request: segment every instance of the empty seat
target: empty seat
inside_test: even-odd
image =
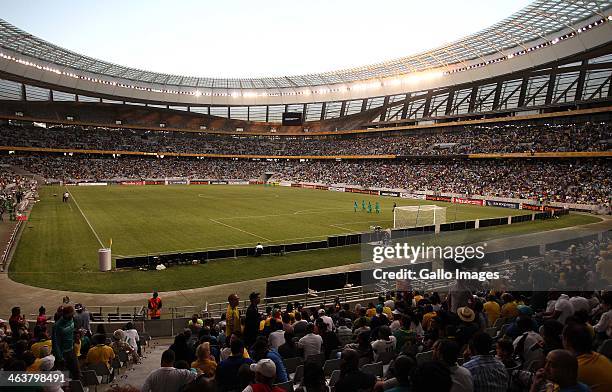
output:
[[[433,358],[433,352],[432,350],[416,354],[416,358],[417,364],[420,364],[424,362],[431,361]]]
[[[295,373],[296,369],[299,365],[303,364],[304,360],[300,357],[294,357],[296,358],[291,358],[285,359],[283,360],[286,370],[287,374]]]
[[[329,377],[332,373],[333,371],[338,370],[340,369],[340,365],[342,361],[341,359],[332,359],[325,361],[323,368],[325,377]]]
[[[278,387],[282,389],[287,392],[293,392],[294,390],[294,385],[292,381],[287,381],[287,382],[273,385],[276,387]]]
[[[302,365],[298,365],[296,369],[295,373],[293,377],[293,382],[296,384],[300,383],[303,377],[304,373],[304,366]]]
[[[377,377],[383,377],[383,363],[381,362],[375,362],[377,363],[368,364],[364,365],[361,369],[362,372],[373,375]]]
[[[306,359],[307,362],[313,362],[318,363],[322,367],[326,359],[325,357],[325,353],[323,352],[322,352],[318,354],[309,355]]]

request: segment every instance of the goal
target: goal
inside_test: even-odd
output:
[[[435,205],[421,205],[419,206],[406,206],[396,207],[394,210],[394,215],[393,220],[394,228],[403,228],[418,227],[446,223],[446,207],[442,207]]]

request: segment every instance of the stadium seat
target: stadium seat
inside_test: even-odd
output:
[[[85,370],[81,372],[81,381],[82,383],[81,388],[84,386],[88,387],[90,386],[94,386],[94,390],[97,391],[97,386],[101,384],[102,382],[102,377],[101,375],[97,375],[95,371],[93,370]]]
[[[303,377],[304,373],[304,365],[298,365],[295,372],[293,376],[293,380],[294,384],[296,384],[300,383]]]
[[[377,362],[373,363],[364,365],[361,369],[364,373],[373,375],[377,377],[383,377],[383,363],[381,362]]]
[[[329,382],[329,387],[332,388],[334,387],[337,382],[340,378],[341,374],[341,371],[339,370],[334,370],[331,374]]]
[[[326,361],[325,354],[324,352],[320,352],[322,353],[310,355],[307,357],[305,362],[313,362],[317,363],[321,366],[323,366],[324,362]]]
[[[333,371],[338,370],[340,369],[340,365],[342,361],[341,359],[329,359],[331,360],[326,360],[323,367],[325,377],[329,377],[332,373]]]
[[[425,352],[419,353],[416,354],[416,358],[417,364],[419,364],[432,360],[433,356],[433,351],[430,350]]]
[[[606,339],[601,345],[598,350],[599,353],[607,357],[608,359],[612,360],[612,339]]]
[[[285,366],[286,370],[288,374],[295,373],[296,369],[299,365],[303,364],[303,358],[299,357],[296,357],[292,358],[284,359],[283,362]]]
[[[282,389],[287,392],[293,392],[294,390],[294,385],[292,381],[286,381],[288,382],[278,384],[274,384],[275,387],[278,387]]]

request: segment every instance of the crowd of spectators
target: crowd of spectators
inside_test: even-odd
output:
[[[481,195],[609,206],[612,193],[612,167],[607,159],[561,160],[477,160],[455,159],[437,160],[413,158],[404,160],[325,161],[249,160],[180,158],[166,157],[162,159],[153,157],[88,158],[84,156],[54,156],[32,155],[19,157],[5,156],[1,161],[21,166],[31,172],[49,179],[65,181],[93,181],[117,179],[145,179],[178,177],[196,179],[258,179],[265,173],[274,173],[274,179],[301,182],[348,185],[425,191],[457,193],[467,195]]]
[[[12,220],[16,220],[16,214],[22,211],[26,206],[26,199],[36,193],[37,183],[31,179],[16,174],[10,167],[4,166],[0,166],[0,222],[5,220],[5,213],[8,214],[8,219]]]
[[[612,128],[609,123],[555,124],[515,124],[467,126],[455,129],[417,131],[399,136],[361,135],[323,137],[305,136],[290,137],[213,135],[204,133],[100,128],[85,128],[78,126],[54,126],[49,128],[9,125],[0,127],[0,145],[7,146],[131,151],[161,153],[236,154],[283,155],[378,155],[383,154],[406,155],[439,155],[481,153],[540,152],[590,151],[609,151],[612,144]]]
[[[161,357],[160,368],[153,369],[140,387],[141,392],[175,391],[284,391],[276,385],[291,384],[299,392],[326,391],[346,392],[361,391],[467,392],[510,391],[584,391],[604,392],[612,390],[612,291],[582,291],[512,292],[463,286],[446,292],[394,291],[381,294],[378,300],[352,306],[337,299],[333,304],[308,307],[298,303],[288,303],[282,307],[261,307],[259,293],[250,293],[248,309],[240,308],[237,294],[229,295],[226,313],[218,320],[194,314]],[[89,319],[83,306],[65,303],[49,318],[43,307],[32,329],[19,309],[14,307],[8,323],[0,319],[0,369],[10,371],[38,371],[67,370],[73,379],[80,378],[83,370],[103,366],[109,369],[111,380],[113,360],[121,352],[128,352],[138,361],[139,345],[129,338],[139,333],[130,325],[113,333],[111,341],[99,325],[95,335],[88,329]]]

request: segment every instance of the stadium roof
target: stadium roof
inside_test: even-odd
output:
[[[441,47],[425,52],[375,64],[330,72],[280,77],[230,79],[187,76],[159,73],[114,64],[76,53],[60,47],[25,32],[0,18],[0,47],[27,56],[57,65],[67,71],[92,73],[108,79],[124,79],[167,86],[221,89],[256,89],[289,88],[338,84],[378,78],[384,78],[433,69],[451,70],[463,66],[466,62],[494,55],[506,56],[511,55],[510,49],[519,47],[528,48],[527,43],[542,39],[558,31],[567,30],[572,31],[576,23],[598,15],[606,19],[606,10],[612,5],[612,1],[546,0],[538,0],[514,14],[488,28]]]

